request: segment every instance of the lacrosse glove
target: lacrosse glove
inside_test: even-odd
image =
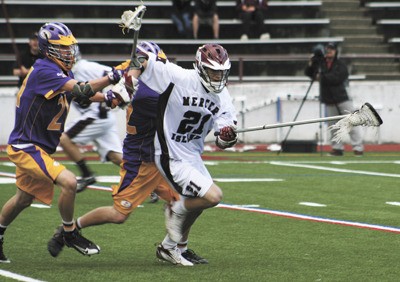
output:
[[[219,148],[224,149],[229,148],[233,146],[237,143],[237,135],[235,131],[236,127],[234,126],[226,126],[222,128],[221,128],[219,133],[216,138],[216,144]]]

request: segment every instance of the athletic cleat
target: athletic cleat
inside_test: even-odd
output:
[[[92,242],[81,235],[79,231],[75,228],[72,232],[68,232],[62,231],[62,233],[65,245],[70,248],[72,247],[80,253],[84,255],[90,256],[91,255],[98,254],[100,251],[100,247],[96,245]]]
[[[4,255],[3,248],[4,239],[2,239],[4,238],[0,239],[0,263],[10,263],[10,260]]]
[[[150,201],[148,202],[153,203],[157,203],[159,199],[159,196],[154,192],[153,191],[150,195]]]
[[[184,214],[180,214],[176,213],[172,210],[172,206],[168,203],[165,210],[166,228],[169,236],[172,241],[178,242],[180,241],[183,235],[183,234],[182,230],[184,221],[186,216]]]
[[[91,176],[87,177],[83,177],[79,179],[77,179],[77,188],[76,192],[79,193],[83,191],[90,185],[96,183],[96,178],[94,176]]]
[[[163,244],[159,244],[156,251],[156,256],[161,260],[169,262],[175,265],[189,266],[193,266],[193,263],[189,261],[182,256],[180,251],[179,248],[175,247],[171,249],[166,249],[161,245]]]
[[[49,240],[47,245],[49,253],[54,257],[57,257],[62,250],[65,244],[64,243],[63,234],[62,236],[63,230],[63,226],[61,225],[57,227],[54,234],[53,233],[53,237]]]
[[[194,264],[207,264],[209,263],[207,259],[203,258],[196,254],[193,250],[189,249],[188,249],[181,254],[186,260],[187,260],[193,263]]]

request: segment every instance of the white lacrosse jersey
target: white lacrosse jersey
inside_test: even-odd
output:
[[[219,131],[222,127],[235,125],[236,121],[236,113],[229,93],[226,87],[220,94],[207,92],[201,83],[196,70],[183,69],[175,64],[158,60],[154,54],[150,53],[146,69],[142,74],[140,78],[145,84],[157,92],[161,94],[159,100],[157,122],[157,132],[155,140],[155,153],[158,155],[168,155],[169,158],[177,160],[189,160],[199,156],[203,151],[205,138],[212,129]]]
[[[108,66],[100,64],[96,62],[89,61],[84,59],[79,59],[74,65],[72,69],[73,74],[75,79],[81,82],[84,82],[105,76],[106,73],[112,70],[112,68]],[[97,119],[99,118],[100,110],[101,103],[91,103],[90,107],[84,108],[80,107],[77,103],[74,102],[70,104],[83,115],[88,118],[92,118]],[[109,89],[107,87],[104,91]],[[110,112],[107,113],[110,114]]]

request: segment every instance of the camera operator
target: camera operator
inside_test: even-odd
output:
[[[320,102],[326,105],[326,112],[327,116],[332,116],[348,114],[355,110],[353,104],[348,95],[348,79],[349,75],[347,67],[338,57],[337,46],[335,42],[330,42],[323,48],[320,46],[316,46],[313,51],[313,55],[308,64],[304,73],[312,79],[320,82]],[[350,133],[351,142],[355,156],[362,156],[364,150],[361,132],[360,128],[354,127]],[[344,144],[341,142],[336,142],[331,140],[332,150],[330,153],[331,156],[343,156],[344,148]],[[335,120],[327,123],[329,126],[335,123]],[[331,138],[333,137],[333,132],[331,132]]]

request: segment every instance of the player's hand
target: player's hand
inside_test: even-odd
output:
[[[117,106],[123,109],[130,103],[132,99],[132,95],[128,93],[128,92],[125,85],[125,78],[122,78],[117,84],[112,87],[112,89],[107,92],[104,97],[107,106],[114,108]]]
[[[237,138],[237,134],[235,132],[234,128],[231,126],[226,126],[221,129],[220,130],[219,137],[224,141],[231,141],[236,139]]]
[[[221,128],[219,133],[217,136],[216,140],[216,144],[219,148],[224,149],[231,147],[236,144],[237,140],[237,135],[235,131],[236,127],[234,126],[226,126],[222,128]]]
[[[112,70],[111,71],[107,73],[108,78],[111,84],[116,84],[122,78],[124,74],[124,70],[112,68]]]

